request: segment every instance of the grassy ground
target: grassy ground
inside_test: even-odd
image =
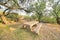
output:
[[[36,40],[38,38],[38,35],[35,34],[31,32],[28,32],[26,29],[23,29],[19,26],[18,25],[15,25],[15,28],[14,25],[9,25],[9,26],[7,25],[0,24],[0,40]],[[15,29],[14,31],[12,29],[14,28]],[[11,29],[10,28],[11,28]],[[11,30],[12,30],[12,31]]]

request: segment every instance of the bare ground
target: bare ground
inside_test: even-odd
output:
[[[48,23],[45,24],[44,22],[40,30],[40,40],[60,40],[60,26],[56,24],[46,24]]]
[[[42,23],[42,25],[40,29],[40,33],[37,38],[36,36],[35,38],[35,34],[33,33],[32,35],[30,32],[23,30],[25,29],[20,29],[21,24],[20,26],[20,24],[10,25],[9,24],[10,28],[11,30],[11,26],[12,28],[13,26],[12,31],[13,29],[18,27],[18,31],[17,29],[13,32],[5,32],[4,34],[4,31],[1,37],[0,35],[0,40],[60,40],[60,25],[56,24],[44,23]]]

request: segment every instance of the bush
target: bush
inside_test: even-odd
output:
[[[33,19],[29,16],[24,16],[24,19],[28,21],[31,21]]]
[[[44,16],[44,17],[41,18],[41,21],[48,23],[56,23],[56,18],[52,18]]]
[[[18,13],[9,13],[11,14],[7,15],[8,20],[14,21],[18,21],[19,16]]]

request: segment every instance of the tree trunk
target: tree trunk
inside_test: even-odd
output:
[[[40,23],[40,15],[38,18],[38,22]]]
[[[58,18],[56,19],[58,24],[60,25],[60,18]]]
[[[41,21],[42,13],[38,13],[38,20],[40,24]]]
[[[7,18],[3,15],[1,16],[2,22],[2,23],[7,24],[11,24],[5,19]]]

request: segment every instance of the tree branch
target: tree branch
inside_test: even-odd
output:
[[[5,4],[6,4],[11,0],[9,0],[4,3]]]

